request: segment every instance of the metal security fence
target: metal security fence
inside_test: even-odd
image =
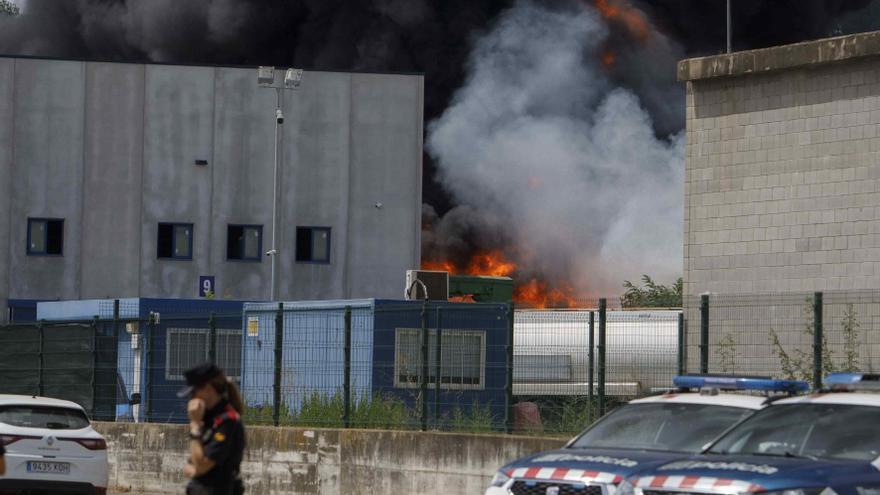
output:
[[[746,295],[722,295],[710,294],[686,299],[687,332],[686,357],[688,370],[694,372],[752,374],[806,380],[818,387],[824,374],[839,371],[853,371],[874,372],[880,364],[880,291],[863,290],[804,293]]]
[[[36,393],[71,399],[83,405],[95,418],[109,421],[186,422],[185,401],[175,395],[184,384],[183,370],[208,359],[217,363],[239,384],[246,406],[246,420],[252,424],[335,427],[527,432],[568,434],[577,432],[620,403],[670,387],[672,376],[684,365],[682,312],[666,310],[612,311],[603,299],[592,309],[519,309],[510,304],[367,300],[267,303],[143,300],[100,301],[75,314],[96,313],[92,318],[63,319],[66,302],[48,312],[52,320],[0,327],[0,393]]]

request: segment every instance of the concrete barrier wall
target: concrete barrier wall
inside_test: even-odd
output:
[[[248,493],[255,495],[284,494],[359,494],[390,493],[461,494],[482,493],[497,468],[513,459],[532,453],[561,447],[566,440],[553,438],[389,431],[248,427],[248,447],[242,469]],[[136,493],[181,493],[185,482],[181,474],[188,446],[185,426],[157,424],[95,423],[96,429],[105,435],[109,445],[110,463],[110,487]]]

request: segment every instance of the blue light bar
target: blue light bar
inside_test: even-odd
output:
[[[844,391],[851,390],[880,390],[880,375],[875,374],[853,373],[833,373],[826,376],[824,381],[825,386],[832,390],[840,390]]]
[[[749,377],[727,376],[695,375],[686,375],[673,377],[673,383],[676,387],[692,389],[713,388],[723,390],[742,390],[776,392],[787,392],[791,393],[808,391],[810,386],[806,381],[781,380]]]

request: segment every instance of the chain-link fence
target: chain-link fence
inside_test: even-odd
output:
[[[685,312],[687,319],[687,370],[697,372],[748,374],[806,380],[819,388],[823,376],[834,371],[852,371],[873,372],[880,362],[880,291],[863,290],[857,291],[747,295],[721,295],[711,294],[685,299]]]
[[[240,385],[249,423],[333,427],[438,429],[458,431],[577,432],[619,403],[669,387],[671,378],[681,366],[682,319],[680,311],[610,311],[602,299],[593,310],[518,310],[511,305],[369,300],[280,303],[207,303],[125,300],[100,302],[92,319],[63,319],[65,305],[50,311],[51,321],[20,323],[0,328],[0,393],[42,394],[76,401],[97,419],[112,421],[185,422],[185,401],[175,395],[184,384],[183,370],[208,359],[217,363]]]

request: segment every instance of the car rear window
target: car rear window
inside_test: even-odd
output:
[[[0,423],[18,427],[39,428],[44,428],[60,430],[70,430],[81,429],[89,426],[89,420],[83,412],[75,409],[56,407],[19,405],[0,406]]]

